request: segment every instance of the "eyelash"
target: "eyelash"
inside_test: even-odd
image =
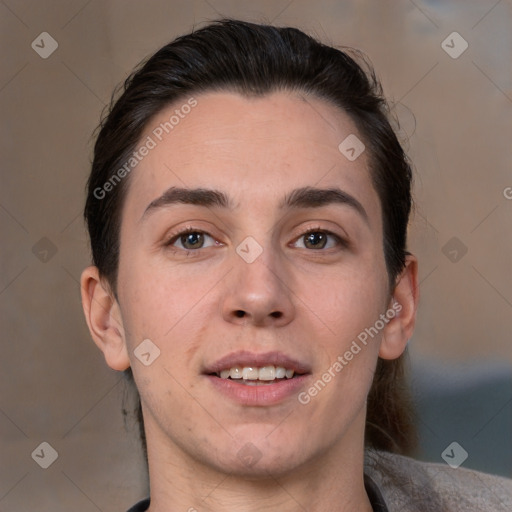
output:
[[[204,231],[193,227],[189,227],[177,233],[172,234],[168,240],[164,244],[164,246],[172,249],[176,252],[183,252],[187,256],[198,253],[200,249],[204,249],[205,248],[193,249],[189,249],[173,248],[173,244],[184,235],[191,233],[197,233],[206,235],[213,239],[213,237],[208,233]],[[339,246],[346,249],[349,245],[347,241],[331,231],[320,227],[309,228],[294,240],[296,241],[312,233],[322,233],[334,238]],[[316,251],[320,252],[328,250],[333,248],[330,248],[325,250],[321,249],[316,250],[312,249],[312,251]]]

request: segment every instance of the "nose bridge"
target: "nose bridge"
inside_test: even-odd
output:
[[[272,250],[271,241],[267,238],[267,244],[262,245],[253,236],[248,236],[237,246],[233,258],[234,267],[224,300],[223,311],[224,318],[231,322],[241,320],[261,324],[275,323],[284,324],[289,322],[293,316],[294,310],[291,293],[282,259],[277,251]]]

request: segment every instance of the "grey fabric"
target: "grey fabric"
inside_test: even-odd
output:
[[[372,480],[365,479],[366,488],[371,490],[372,502],[375,511],[387,510],[391,512],[512,512],[512,480],[463,468],[453,469],[446,464],[420,462],[408,457],[368,449],[365,453],[365,474]],[[129,512],[143,512],[149,507],[149,498],[132,507]],[[380,500],[385,500],[385,506]]]
[[[512,512],[512,480],[459,467],[455,470],[446,464],[420,462],[408,457],[382,452],[368,450],[365,455],[365,472],[372,478],[379,488],[390,512]]]

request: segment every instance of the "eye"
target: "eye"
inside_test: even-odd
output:
[[[341,238],[330,231],[318,229],[312,229],[300,236],[294,244],[296,247],[316,250],[327,249],[341,245],[345,245]],[[302,246],[300,243],[302,240]]]
[[[188,229],[173,236],[165,245],[179,248],[187,251],[200,249],[218,244],[211,236],[204,232],[192,229]],[[205,243],[208,239],[212,241],[209,245],[205,245]]]

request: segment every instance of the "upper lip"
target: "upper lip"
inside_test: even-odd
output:
[[[231,353],[219,359],[210,365],[205,366],[204,374],[220,373],[223,370],[231,368],[235,366],[246,367],[251,367],[278,366],[293,370],[298,374],[310,373],[310,367],[307,363],[297,360],[278,351],[267,352],[259,354],[244,350]]]

